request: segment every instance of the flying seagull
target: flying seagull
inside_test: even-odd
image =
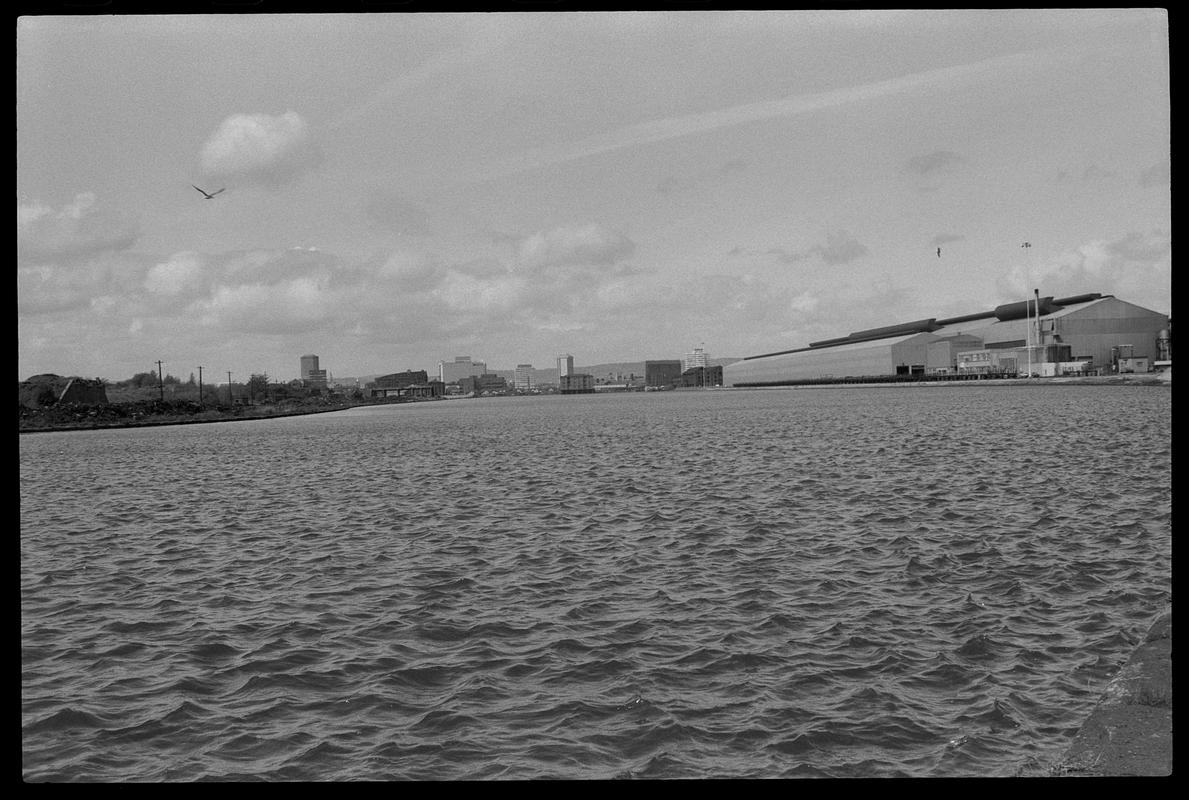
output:
[[[204,195],[204,198],[208,200],[213,199],[215,195],[217,195],[222,192],[225,191],[225,187],[218,190],[212,193],[208,193],[196,186],[193,185],[191,186]]]

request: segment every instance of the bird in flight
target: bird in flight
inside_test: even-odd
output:
[[[222,192],[225,191],[225,187],[218,190],[212,193],[208,193],[196,186],[193,185],[191,186],[204,195],[204,198],[208,200],[213,199],[215,195],[217,195]]]
[[[939,246],[937,249],[937,257],[939,257],[940,259],[941,253],[941,249]]]

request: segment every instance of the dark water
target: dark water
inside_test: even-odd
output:
[[[999,776],[1037,774],[1062,753],[1111,676],[1171,598],[1171,387],[961,387],[658,393],[438,402],[281,420],[20,436],[23,774],[33,781],[521,779]]]

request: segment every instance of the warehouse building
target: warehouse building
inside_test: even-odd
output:
[[[1168,316],[1106,295],[1088,294],[1061,298],[1045,297],[999,306],[994,310],[945,319],[932,318],[857,332],[842,337],[810,343],[807,347],[749,357],[726,366],[723,383],[728,386],[773,386],[870,378],[885,379],[959,375],[977,363],[995,364],[998,375],[1053,375],[1074,372],[1098,371],[1104,374],[1118,371],[1121,354],[1128,354],[1133,364],[1157,358],[1170,329]],[[969,358],[975,352],[989,352],[986,358]]]
[[[680,380],[682,372],[682,362],[678,360],[646,360],[644,364],[645,380],[645,387],[649,389],[666,389],[671,387]]]

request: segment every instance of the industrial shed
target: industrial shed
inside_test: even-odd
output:
[[[724,368],[724,386],[770,386],[829,380],[940,374],[956,371],[955,356],[962,350],[1023,348],[1030,338],[1039,359],[1040,345],[1067,344],[1074,359],[1091,361],[1096,368],[1109,372],[1121,349],[1128,346],[1135,357],[1158,358],[1158,339],[1168,336],[1169,316],[1106,295],[1088,294],[1061,298],[1045,297],[1000,306],[993,310],[944,319],[932,318],[853,333],[843,337],[816,342],[802,348],[749,357]]]

